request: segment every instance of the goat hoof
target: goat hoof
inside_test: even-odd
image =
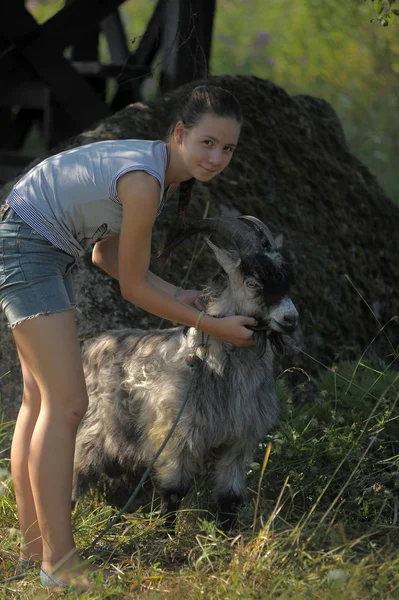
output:
[[[218,520],[218,524],[221,530],[226,533],[232,532],[236,527],[237,523],[237,520],[235,516],[229,515],[219,515]]]

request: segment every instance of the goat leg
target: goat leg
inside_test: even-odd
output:
[[[239,496],[232,492],[218,497],[218,523],[223,531],[227,532],[234,528],[236,524],[237,516],[237,509],[238,505],[242,502],[244,498]]]
[[[177,511],[180,505],[182,499],[188,491],[188,487],[184,488],[180,487],[181,488],[171,488],[162,490],[161,495],[161,502],[160,517],[166,517],[165,522],[168,529],[174,530],[176,522]]]
[[[233,527],[236,519],[237,506],[245,500],[246,494],[246,467],[252,456],[252,449],[242,445],[239,447],[227,447],[221,450],[214,464],[213,483],[213,493],[218,505],[218,515],[221,527],[227,530]]]
[[[72,496],[72,506],[74,506],[78,498],[82,495],[93,485],[98,481],[99,474],[92,469],[88,468],[89,469],[75,470],[73,477]]]
[[[176,513],[182,499],[191,488],[196,465],[191,453],[186,451],[180,452],[177,456],[172,453],[168,454],[171,448],[165,449],[163,457],[161,454],[160,460],[157,466],[157,471],[155,477],[156,484],[161,492],[161,509],[160,513],[161,517],[167,517],[167,524],[174,528],[176,517]]]

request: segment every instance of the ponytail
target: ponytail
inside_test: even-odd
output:
[[[158,254],[157,260],[162,259],[162,255],[165,250],[175,238],[187,228],[186,211],[191,199],[193,187],[196,181],[194,177],[192,179],[185,181],[180,184],[177,214],[173,222],[167,231]]]

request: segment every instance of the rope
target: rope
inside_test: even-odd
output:
[[[185,399],[182,404],[168,433],[161,445],[158,449],[135,489],[126,503],[117,514],[99,535],[91,542],[87,548],[83,550],[83,554],[87,553],[87,551],[94,547],[115,524],[119,521],[121,517],[131,506],[148,477],[156,461],[170,439],[180,419],[188,400],[193,381],[192,379]]]
[[[121,517],[131,506],[148,477],[154,465],[174,432],[189,398],[193,381],[193,377],[192,379],[185,398],[166,437],[152,459],[150,464],[145,471],[142,477],[127,502],[100,534],[81,552],[85,554],[98,543],[111,528],[119,521]],[[184,285],[195,262],[204,248],[204,243],[197,253],[196,252],[200,235],[199,237],[198,235],[188,270],[181,284]],[[197,362],[190,364],[188,361],[187,364],[193,371],[197,370],[202,365],[207,353],[207,347],[204,343],[203,337],[201,345],[206,348],[205,356]],[[209,207],[209,201],[207,201],[203,218],[206,217]],[[163,320],[162,318],[159,327],[162,326]]]
[[[82,552],[84,556],[88,551],[93,548],[120,519],[123,514],[128,510],[136,498],[138,494],[148,477],[156,461],[170,439],[174,432],[189,398],[193,380],[192,378],[188,389],[186,397],[181,406],[167,435],[161,445],[158,449],[150,463],[130,497],[126,503],[104,529]],[[24,574],[13,576],[0,580],[0,584],[2,584],[23,579],[27,576],[29,572],[34,566],[32,565]]]
[[[126,503],[104,529],[82,552],[83,556],[100,541],[106,534],[120,519],[123,514],[126,513],[136,498],[140,490],[149,476],[152,469],[163,450],[173,434],[179,421],[188,400],[193,381],[192,379],[185,399],[182,404],[168,433],[161,445],[158,449],[150,463],[130,497]],[[198,235],[188,271],[185,275],[182,285],[186,282],[192,267],[198,257],[206,244],[203,243],[197,254],[196,252],[200,235],[199,237]],[[24,579],[28,574],[30,570],[34,568],[34,564],[32,567],[28,567],[26,573],[13,576],[0,580],[0,585],[10,582]],[[197,370],[199,366],[198,361],[190,366],[193,370]],[[203,218],[206,216],[209,206],[208,200]],[[199,359],[201,365],[206,356],[205,354],[204,359]],[[161,320],[159,327],[163,325],[163,320]]]
[[[27,571],[26,573],[9,577],[2,580],[0,580],[0,585],[14,581],[21,580],[25,578],[28,574],[28,571],[32,569],[34,567],[30,567]]]

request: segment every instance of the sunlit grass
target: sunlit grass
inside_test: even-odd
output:
[[[398,374],[362,356],[357,362],[339,364],[333,369],[327,369],[314,384],[314,393],[303,406],[295,403],[282,377],[278,384],[283,413],[277,429],[264,440],[248,473],[249,499],[239,512],[237,529],[228,535],[219,530],[212,514],[204,481],[184,500],[175,535],[169,535],[157,514],[158,501],[156,495],[133,513],[123,516],[96,548],[89,548],[91,541],[105,528],[117,511],[106,504],[100,489],[79,500],[73,515],[77,546],[101,567],[110,565],[121,577],[105,590],[99,584],[86,598],[147,598],[197,599],[202,598],[364,600],[391,600],[399,598],[399,537],[397,533],[399,514],[399,453]],[[340,114],[354,152],[360,156],[385,184],[392,197],[398,196],[396,165],[398,131],[393,115],[397,107],[397,94],[392,93],[393,70],[397,68],[398,47],[392,36],[394,31],[368,30],[357,18],[340,20],[339,11],[327,16],[315,2],[311,22],[309,12],[312,3],[298,3],[287,11],[287,3],[277,2],[264,11],[264,2],[219,1],[212,66],[213,73],[255,73],[284,86],[291,93],[304,92],[325,97]],[[18,521],[9,465],[3,454],[0,466],[0,578],[13,576],[19,552]],[[36,571],[21,580],[0,584],[0,599],[58,597],[41,589]],[[142,1],[124,5],[130,43],[141,33],[152,3]],[[0,441],[8,439],[13,423],[0,424]],[[45,21],[46,4],[40,2],[38,18]],[[272,450],[263,471],[265,453],[268,447]],[[50,3],[52,11],[58,10],[58,3]]]
[[[399,374],[364,359],[356,362],[339,364],[316,380],[312,397],[303,406],[294,404],[282,377],[278,386],[282,410],[279,426],[261,444],[248,473],[249,498],[239,511],[237,529],[229,535],[220,530],[214,520],[205,481],[200,481],[184,501],[178,520],[175,534],[171,535],[157,515],[158,499],[147,487],[142,497],[144,504],[129,514],[124,514],[93,550],[91,542],[106,526],[117,511],[106,504],[101,487],[78,501],[73,517],[76,537],[80,550],[101,567],[110,567],[121,576],[105,590],[98,584],[85,598],[201,598],[352,599],[395,599],[399,588],[398,492],[399,488]],[[18,555],[18,527],[12,483],[7,474],[8,465],[4,462],[2,494],[0,498],[0,577],[13,576]],[[37,573],[32,572],[23,581],[13,581],[0,586],[0,598],[54,598],[40,587]],[[266,448],[271,448],[270,457],[264,461]]]

